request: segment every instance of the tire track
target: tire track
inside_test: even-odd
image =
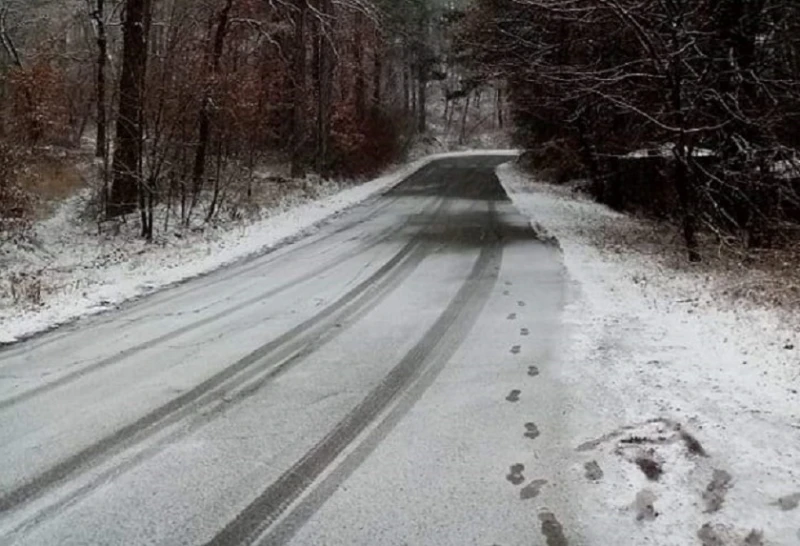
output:
[[[283,259],[309,247],[317,244],[373,219],[402,198],[398,193],[398,188],[419,183],[434,170],[437,162],[435,161],[423,167],[383,194],[383,196],[392,196],[376,206],[363,217],[303,244],[296,246],[280,256],[269,256],[272,254],[308,237],[311,229],[330,223],[340,215],[359,206],[359,203],[337,214],[334,218],[324,219],[298,234],[288,237],[272,247],[243,258],[239,261],[223,268],[232,270],[221,275],[213,276],[219,269],[178,282],[166,288],[176,289],[186,287],[178,293],[159,299],[157,306],[168,302],[214,286],[270,264],[279,259]],[[0,362],[6,361],[28,351],[43,347],[64,338],[69,332],[43,339],[34,346],[28,346],[26,339],[9,344],[0,344]],[[163,293],[163,290],[132,299],[129,304],[141,304],[146,308],[148,303],[143,303],[148,297]],[[31,342],[36,338],[54,332],[51,330],[36,334],[29,338]],[[67,328],[79,319],[65,324],[58,328]],[[190,288],[185,285],[192,281],[197,281]],[[385,230],[392,233],[395,229]],[[205,277],[207,282],[201,282]]]
[[[365,246],[353,249],[324,265],[268,291],[228,307],[209,317],[196,321],[152,339],[129,348],[91,364],[64,375],[52,381],[14,395],[0,401],[0,411],[36,397],[73,382],[92,373],[103,369],[142,352],[167,342],[224,318],[231,314],[248,308],[285,291],[304,283],[381,244],[393,235],[404,228],[405,224],[399,228],[394,228],[387,233],[383,233]]]
[[[424,242],[419,233],[378,270],[324,310],[249,354],[188,391],[106,437],[63,460],[34,478],[0,496],[0,515],[40,497],[58,485],[92,470],[115,455],[216,402],[227,392],[233,391],[260,375],[264,374],[255,385],[238,393],[230,402],[238,403],[254,393],[265,384],[322,345],[318,341],[329,330],[327,341],[345,330],[349,318],[376,304],[398,285],[398,279],[411,273],[431,249],[431,245]],[[432,215],[439,215],[449,202],[442,198]],[[219,406],[212,414],[219,413]]]
[[[382,196],[391,197],[385,199],[364,216],[353,223],[349,223],[321,236],[301,245],[297,245],[284,254],[275,257],[271,257],[262,263],[254,263],[237,269],[229,274],[197,287],[186,293],[191,293],[200,289],[204,289],[229,279],[262,267],[295,254],[299,251],[318,244],[375,218],[403,198],[398,193],[398,188],[416,184],[429,175],[431,170],[435,170],[435,163],[431,163],[422,168],[394,187],[385,192]],[[253,256],[245,261],[256,261],[309,236],[307,229],[300,233],[286,239],[277,246],[260,255]],[[313,225],[310,229],[332,222],[335,218],[361,205],[357,204],[339,213],[333,218],[323,220]],[[391,228],[383,232],[395,233],[396,228]]]
[[[322,273],[328,271],[357,256],[381,244],[407,227],[410,220],[406,220],[402,225],[383,230],[371,237],[363,244],[337,257],[332,261],[282,285],[249,299],[231,306],[211,316],[192,323],[104,358],[94,363],[71,372],[52,381],[0,400],[0,411],[69,384],[93,372],[101,370],[135,355],[215,322],[235,312],[254,306],[260,302],[315,278]],[[396,197],[370,212],[369,219],[402,198]],[[236,274],[231,276],[237,276],[266,265],[266,263],[237,269]],[[366,217],[363,221],[348,225],[337,231],[345,231],[367,220]],[[437,204],[434,200],[424,208]],[[182,297],[187,293],[183,293],[174,297]],[[300,247],[304,248],[316,242]],[[167,299],[159,302],[171,301]]]
[[[95,466],[101,461],[154,434],[166,426],[218,399],[222,391],[230,387],[229,382],[238,377],[247,379],[251,376],[241,374],[283,346],[296,339],[305,339],[304,333],[315,328],[355,301],[372,285],[406,262],[408,257],[421,243],[413,239],[375,273],[330,306],[308,320],[300,324],[234,363],[193,388],[94,444],[63,460],[31,480],[0,496],[0,514],[38,497],[51,488]],[[256,371],[270,367],[271,361],[262,364]]]
[[[333,430],[265,490],[208,542],[205,546],[227,546],[253,543],[288,510],[311,486],[374,421],[391,406],[395,407],[353,454],[342,462],[322,484],[317,486],[306,504],[301,504],[286,519],[290,522],[263,539],[260,543],[272,545],[285,542],[358,466],[379,443],[432,382],[461,343],[489,297],[496,282],[502,257],[502,247],[498,233],[494,229],[496,214],[494,204],[489,203],[489,231],[494,232],[495,240],[484,244],[469,276],[443,313],[423,337],[368,396],[336,425]],[[403,396],[406,401],[395,405]]]
[[[22,534],[50,518],[57,516],[64,508],[72,505],[100,486],[107,483],[205,425],[232,410],[239,404],[254,395],[270,382],[344,332],[364,314],[390,294],[434,249],[428,245],[423,244],[416,247],[403,264],[377,284],[370,286],[370,292],[361,296],[359,300],[332,318],[336,326],[320,325],[272,354],[255,369],[249,370],[193,405],[184,408],[161,423],[143,438],[131,438],[108,453],[95,465],[78,472],[82,474],[89,473],[121,452],[131,449],[174,424],[186,423],[176,430],[158,438],[155,443],[144,448],[93,477],[86,483],[49,504],[15,525],[11,533]]]

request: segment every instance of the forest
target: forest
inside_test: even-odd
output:
[[[538,171],[546,170],[554,181],[584,178],[593,196],[613,207],[671,221],[679,228],[692,261],[700,260],[699,244],[709,236],[717,245],[748,249],[773,248],[795,243],[800,225],[800,172],[797,152],[800,136],[800,4],[791,0],[477,0],[461,32],[462,47],[470,50],[475,69],[484,76],[507,81],[517,143],[529,151],[528,160]]]
[[[432,125],[430,111],[462,141],[467,140],[466,114],[496,95],[481,92],[465,75],[471,70],[452,51],[452,43],[465,8],[455,2],[361,0],[0,0],[0,230],[6,239],[26,230],[49,179],[91,181],[94,190],[89,215],[105,226],[123,221],[138,222],[143,239],[152,240],[155,231],[211,221],[223,214],[234,219],[246,214],[266,189],[313,175],[318,179],[367,177],[404,157]],[[64,159],[83,166],[87,149],[93,157],[89,167],[64,174]],[[285,174],[258,177],[260,167],[285,163]]]
[[[477,134],[509,128],[526,165],[553,182],[585,180],[584,189],[611,207],[673,223],[681,234],[690,261],[700,261],[703,243],[748,250],[793,246],[800,227],[800,161],[797,156],[800,109],[800,6],[789,0],[441,0],[35,0],[0,0],[0,230],[6,238],[25,230],[42,195],[26,178],[49,178],[36,170],[43,156],[93,154],[92,168],[71,176],[94,182],[92,217],[102,222],[136,221],[146,241],[161,227],[245,216],[268,186],[313,175],[319,179],[366,177],[407,156],[411,148],[446,131],[462,147]],[[258,176],[264,164],[286,164],[285,174]]]

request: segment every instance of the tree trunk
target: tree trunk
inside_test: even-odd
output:
[[[331,40],[324,30],[325,21],[320,21],[316,47],[317,54],[316,65],[318,91],[317,96],[318,103],[317,108],[317,135],[316,170],[323,177],[327,175],[331,120],[331,109],[330,105],[332,100],[335,54]],[[334,9],[332,0],[320,0],[320,11],[329,21],[334,19]]]
[[[205,172],[207,155],[211,137],[212,107],[212,88],[218,75],[220,63],[224,48],[224,42],[232,6],[234,0],[227,0],[217,16],[217,23],[213,43],[213,47],[207,60],[206,69],[207,73],[203,101],[199,116],[198,133],[198,141],[195,156],[192,183],[195,200],[199,195],[203,186],[203,179]]]
[[[303,153],[305,121],[306,65],[306,54],[305,31],[306,17],[308,8],[306,0],[295,0],[294,15],[294,38],[292,62],[293,67],[292,82],[292,126],[291,159],[291,177],[300,177],[303,173]]]
[[[146,0],[126,0],[122,26],[123,36],[122,65],[119,88],[118,116],[116,123],[116,136],[112,172],[112,183],[106,211],[108,217],[117,217],[135,211],[137,206],[137,192],[141,179],[141,124],[143,108],[143,91],[141,87],[147,54],[144,30]]]
[[[409,74],[411,74],[409,88],[410,88],[411,108],[411,114],[415,121],[417,117],[418,101],[418,87],[415,80],[413,76],[414,72],[413,67]]]
[[[677,194],[682,208],[682,228],[684,240],[687,248],[688,258],[690,262],[701,262],[701,257],[698,247],[694,197],[694,189],[689,174],[688,163],[688,159],[684,146],[683,151],[679,145],[679,156],[676,160],[675,171],[674,175]]]
[[[104,16],[105,0],[96,0],[96,10],[91,14],[97,26],[96,31],[97,55],[96,78],[96,141],[95,156],[105,160],[107,155],[107,121],[106,98],[106,67],[108,55],[108,44]]]
[[[354,65],[355,74],[354,83],[354,87],[356,114],[358,121],[361,122],[366,118],[366,81],[363,54],[363,35],[364,19],[363,14],[360,9],[356,11],[354,19]]]
[[[416,49],[418,101],[417,118],[417,131],[421,134],[426,132],[427,128],[427,87],[431,65],[430,54],[427,49],[429,29],[427,18],[423,17],[419,22],[418,35],[417,40],[419,40]]]
[[[407,52],[404,51],[402,70],[403,105],[404,116],[408,117],[411,111],[411,86],[408,62],[407,61]]]
[[[140,111],[138,143],[139,143],[139,200],[141,223],[141,236],[148,241],[152,241],[154,230],[154,210],[158,172],[151,163],[149,171],[145,174],[144,164],[145,156],[143,146],[146,129],[146,121],[143,107]],[[144,0],[144,19],[143,24],[144,46],[145,51],[149,53],[149,38],[152,25],[152,0]],[[139,85],[144,102],[144,92],[146,80],[148,55],[146,53],[142,62],[142,69],[140,74]]]
[[[458,103],[458,99],[454,99],[450,101],[450,106],[449,111],[447,115],[446,122],[446,132],[448,136],[453,123],[453,119],[455,112],[456,107]]]
[[[588,170],[592,186],[592,195],[599,198],[602,194],[603,190],[603,183],[600,166],[595,148],[593,144],[593,140],[589,125],[583,112],[577,116],[576,123],[576,129],[582,160]]]
[[[6,25],[6,18],[8,11],[8,7],[5,5],[0,5],[0,41],[15,66],[22,68],[23,64],[19,52],[7,30]]]
[[[380,42],[380,36],[376,33],[376,37],[374,47],[373,90],[372,101],[373,107],[377,108],[380,106],[382,98],[382,76],[383,70],[382,53],[378,45]]]
[[[496,92],[497,94],[496,99],[497,119],[498,127],[503,130],[504,126],[504,108],[503,91],[502,87],[498,86]]]
[[[681,128],[675,150],[675,167],[673,175],[675,188],[681,208],[682,231],[687,250],[689,262],[700,262],[701,258],[698,248],[696,220],[696,194],[693,182],[689,175],[689,165],[690,157],[687,148],[686,135],[683,129],[686,122],[683,108],[684,104],[683,73],[681,66],[680,59],[674,58],[670,68],[671,104],[676,120],[677,126]],[[673,38],[675,51],[679,49],[680,43],[676,34]]]
[[[417,129],[419,133],[424,133],[427,129],[427,115],[426,111],[427,103],[427,80],[424,67],[420,71],[418,83],[418,93],[417,116]]]
[[[467,93],[465,100],[465,105],[462,113],[461,126],[459,138],[459,144],[461,145],[465,144],[466,138],[467,126],[467,122],[468,114],[471,103],[472,93]]]

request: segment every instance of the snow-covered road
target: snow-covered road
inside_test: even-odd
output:
[[[575,517],[532,500],[554,488],[560,460],[550,448],[564,429],[558,384],[550,379],[549,363],[563,341],[560,314],[565,302],[565,275],[558,250],[540,240],[507,198],[493,171],[507,157],[477,156],[435,161],[389,192],[350,210],[314,235],[266,255],[157,294],[112,313],[85,320],[0,351],[0,544],[220,544],[366,545],[567,544],[561,522]]]

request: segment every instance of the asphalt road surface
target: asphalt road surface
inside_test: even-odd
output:
[[[314,235],[267,254],[157,294],[110,313],[76,323],[0,352],[0,544],[71,545],[203,544],[382,545],[564,545],[564,515],[543,505],[552,484],[552,435],[558,435],[557,387],[548,378],[548,365],[562,338],[559,315],[564,302],[565,277],[557,250],[539,240],[507,198],[493,171],[506,157],[471,157],[436,161],[390,191],[335,218]]]

